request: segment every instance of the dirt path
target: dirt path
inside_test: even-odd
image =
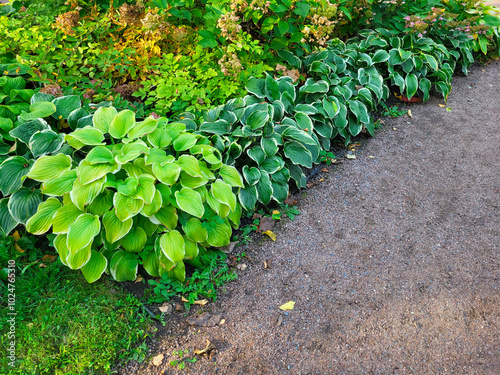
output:
[[[390,120],[377,136],[355,152],[357,160],[347,160],[324,182],[308,191],[299,201],[301,215],[293,222],[283,222],[277,230],[278,241],[251,244],[247,250],[255,262],[233,282],[217,303],[208,305],[207,311],[222,313],[225,323],[211,328],[191,327],[181,315],[162,331],[152,349],[152,355],[165,354],[161,366],[130,364],[123,374],[169,374],[178,372],[169,363],[173,349],[203,349],[207,338],[218,348],[194,364],[187,364],[190,374],[498,374],[500,370],[500,107],[500,64],[495,62],[488,66],[474,68],[469,77],[455,77],[453,90],[445,109],[437,105],[443,101],[433,97],[428,104],[411,106],[413,116]],[[287,313],[279,310],[279,305],[291,300],[296,301],[295,308]],[[263,260],[271,260],[271,268],[263,269]]]

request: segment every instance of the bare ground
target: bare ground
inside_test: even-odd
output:
[[[474,68],[468,77],[455,77],[453,91],[444,109],[442,99],[432,98],[426,105],[411,105],[412,115],[386,121],[384,129],[355,152],[356,160],[344,160],[342,165],[321,176],[323,182],[302,194],[298,204],[301,214],[295,221],[283,221],[276,230],[277,240],[255,242],[244,249],[253,259],[247,270],[239,273],[239,279],[230,284],[217,302],[191,311],[190,316],[205,311],[222,313],[226,323],[209,328],[189,326],[183,314],[175,313],[167,327],[161,327],[150,347],[152,357],[163,353],[165,358],[159,366],[132,362],[117,371],[121,374],[435,374],[500,374],[500,148],[500,64],[494,62],[487,66]],[[204,348],[207,339],[217,348],[182,371],[169,364],[174,350]],[[280,305],[291,300],[296,302],[295,308],[287,313],[278,309]],[[271,268],[263,268],[263,260],[270,260]]]

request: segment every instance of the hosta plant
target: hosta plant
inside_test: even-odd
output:
[[[239,225],[241,210],[235,192],[244,185],[242,179],[234,167],[223,164],[220,153],[205,136],[188,132],[185,124],[178,122],[170,123],[164,118],[157,119],[149,118],[137,123],[131,110],[118,112],[112,107],[101,107],[94,114],[92,124],[76,130],[65,136],[65,140],[75,151],[72,156],[64,154],[42,156],[36,160],[26,178],[42,183],[39,193],[51,197],[38,206],[37,212],[25,224],[29,232],[40,235],[50,231],[57,235],[53,241],[63,263],[72,269],[80,269],[89,282],[96,281],[106,270],[118,281],[135,280],[140,262],[150,275],[159,276],[166,272],[182,281],[185,276],[185,260],[193,259],[207,247],[220,247],[229,244],[232,228]],[[155,245],[153,251],[145,251],[147,241]]]

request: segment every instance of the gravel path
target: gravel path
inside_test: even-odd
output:
[[[444,100],[433,97],[426,105],[411,105],[412,116],[389,120],[377,136],[355,151],[356,160],[346,160],[333,172],[322,177],[326,180],[301,195],[298,206],[302,214],[294,221],[280,222],[276,242],[264,239],[244,249],[254,260],[227,289],[216,303],[207,305],[200,310],[221,314],[226,323],[212,327],[194,327],[187,324],[184,316],[176,314],[168,325],[160,330],[150,347],[152,356],[164,354],[161,365],[129,363],[121,374],[164,374],[183,373],[169,364],[175,349],[203,349],[207,339],[216,346],[209,357],[203,355],[195,364],[185,363],[191,374],[500,374],[500,368],[500,261],[500,64],[494,62],[487,66],[474,68],[468,77],[457,77],[445,108],[439,106]],[[286,301],[296,301],[295,308],[287,313],[278,309]],[[262,267],[265,260],[270,262],[271,268]]]

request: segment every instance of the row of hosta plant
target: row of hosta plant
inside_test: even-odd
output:
[[[410,97],[420,92],[426,101],[432,85],[447,98],[451,77],[457,60],[465,69],[473,60],[465,50],[467,41],[456,37],[457,49],[452,49],[432,40],[399,35],[383,30],[363,32],[357,39],[348,43],[333,41],[327,49],[301,60],[289,53],[282,53],[289,63],[303,69],[308,76],[304,83],[296,83],[289,77],[250,79],[246,87],[248,94],[209,111],[201,119],[187,112],[171,124],[165,118],[136,121],[133,111],[101,107],[93,115],[80,107],[72,97],[64,97],[65,113],[57,104],[37,94],[31,98],[31,106],[17,117],[17,125],[9,134],[16,139],[16,145],[25,143],[31,154],[11,156],[0,165],[0,173],[14,177],[1,185],[3,196],[0,207],[0,224],[6,234],[18,223],[25,224],[28,231],[39,235],[52,230],[52,241],[63,262],[73,269],[80,269],[90,283],[107,271],[118,281],[134,280],[140,263],[153,277],[168,272],[173,277],[184,280],[186,260],[197,266],[196,256],[210,247],[220,247],[228,244],[233,227],[238,226],[242,210],[253,210],[258,203],[266,205],[273,201],[282,202],[288,197],[290,180],[299,188],[306,186],[303,168],[310,168],[320,161],[321,150],[329,150],[331,140],[340,136],[347,142],[364,131],[373,135],[375,127],[370,113],[376,109],[379,102],[388,98],[391,85]],[[62,120],[66,118],[72,132],[63,136],[43,126],[45,121],[36,115]],[[46,149],[34,152],[32,138],[50,130],[59,137],[52,142],[44,142]]]

